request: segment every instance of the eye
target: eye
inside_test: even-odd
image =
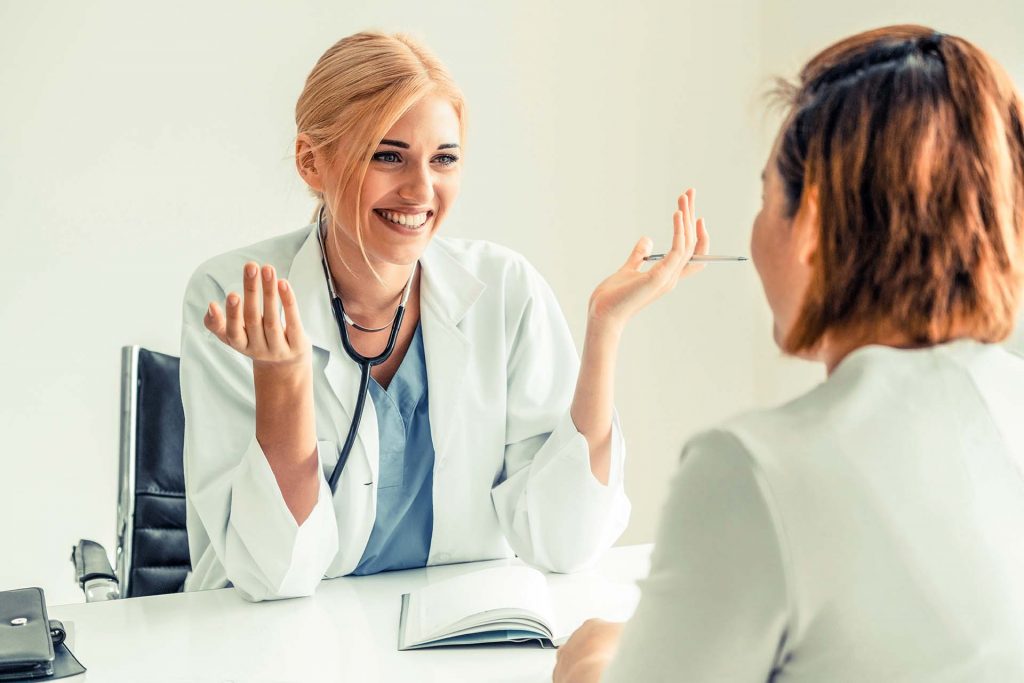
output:
[[[442,154],[434,158],[434,161],[438,163],[443,166],[451,166],[459,161],[459,157],[455,155],[449,154]]]
[[[372,157],[372,160],[384,163],[397,163],[401,162],[401,156],[396,152],[390,151],[376,152]]]

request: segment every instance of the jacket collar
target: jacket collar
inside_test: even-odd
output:
[[[308,228],[307,236],[293,259],[288,276],[289,282],[297,299],[301,320],[307,336],[313,345],[329,352],[342,349],[342,342],[332,310],[327,284],[322,264],[320,245],[316,235],[316,228],[315,224]]]
[[[434,238],[420,257],[420,264],[422,269],[421,284],[421,317],[423,309],[427,309],[446,325],[453,328],[457,327],[487,286],[455,258],[445,243]]]
[[[428,316],[447,327],[456,328],[485,289],[486,285],[456,259],[445,244],[434,238],[420,257],[420,265],[422,269],[420,293],[421,317]],[[342,348],[340,335],[332,310],[322,262],[320,247],[314,225],[309,228],[307,236],[294,258],[289,271],[288,278],[298,302],[301,319],[308,338],[313,345],[332,353]]]

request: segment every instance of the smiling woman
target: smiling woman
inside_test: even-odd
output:
[[[185,294],[181,370],[186,426],[185,464],[191,568],[186,590],[234,585],[254,601],[310,594],[321,578],[516,555],[547,570],[571,571],[587,565],[612,544],[627,524],[630,508],[622,487],[625,448],[613,406],[613,378],[619,338],[630,317],[701,267],[688,265],[691,255],[708,251],[708,234],[695,214],[692,190],[680,196],[673,218],[673,247],[664,260],[643,270],[652,243],[646,237],[591,297],[582,361],[578,358],[563,315],[548,284],[520,255],[494,244],[436,236],[459,193],[466,113],[461,93],[436,57],[408,36],[361,32],[337,42],[311,71],[296,108],[295,166],[317,199],[315,225],[211,259],[196,271]],[[379,355],[380,363],[353,362]]]

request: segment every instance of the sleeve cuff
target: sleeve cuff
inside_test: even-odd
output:
[[[617,410],[613,410],[612,424],[609,477],[607,484],[602,484],[593,474],[591,468],[589,446],[585,438],[577,429],[572,419],[570,411],[566,412],[549,437],[548,446],[553,454],[562,454],[578,464],[581,479],[587,481],[588,488],[598,491],[606,490],[613,491],[624,486],[625,443]]]
[[[310,514],[300,527],[286,504],[275,477],[257,440],[254,435],[244,456],[232,489],[230,523],[268,583],[268,588],[273,597],[285,597],[311,594],[337,550],[337,531],[330,489],[320,473],[318,499]],[[328,442],[317,442],[317,472],[322,473],[321,450],[328,448]]]

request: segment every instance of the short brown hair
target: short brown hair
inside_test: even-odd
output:
[[[814,57],[784,92],[790,111],[780,136],[776,158],[792,217],[812,186],[818,191],[819,239],[812,280],[800,315],[782,347],[791,353],[815,347],[827,332],[838,331],[864,338],[880,325],[909,337],[915,344],[929,345],[964,336],[988,342],[1004,340],[1012,331],[1024,273],[1024,115],[1020,95],[1003,69],[988,55],[964,39],[919,26],[895,26],[865,32],[840,41]]]

